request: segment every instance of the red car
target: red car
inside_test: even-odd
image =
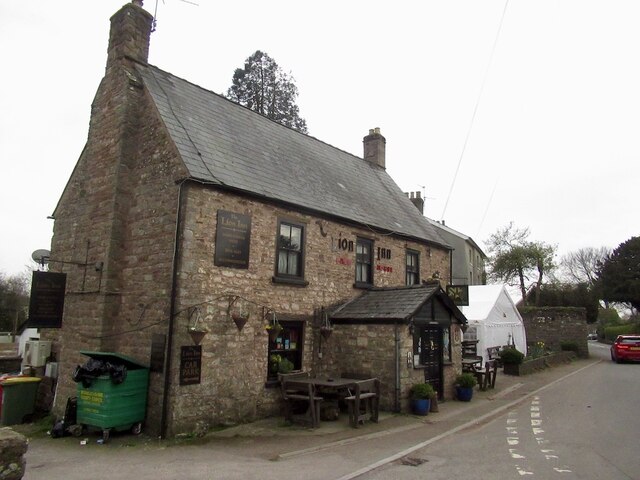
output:
[[[619,335],[611,347],[611,359],[618,363],[629,360],[634,361],[640,361],[640,335]]]

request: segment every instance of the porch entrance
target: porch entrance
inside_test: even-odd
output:
[[[442,326],[435,324],[427,324],[420,327],[420,343],[422,348],[420,350],[420,362],[424,367],[425,383],[431,384],[438,393],[438,396],[441,400],[443,396],[443,380],[442,376],[443,370],[443,343]]]

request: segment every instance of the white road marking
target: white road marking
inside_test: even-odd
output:
[[[534,475],[534,473],[532,472],[527,471],[520,467],[521,466],[516,465],[516,468],[518,472],[521,476],[528,475]]]
[[[559,473],[572,473],[572,471],[568,469],[563,469],[555,467],[554,466],[554,470]]]
[[[518,445],[519,443],[519,438],[517,437],[507,437],[507,443],[510,445]]]
[[[512,458],[517,459],[522,459],[526,458],[524,455],[518,454],[516,449],[509,449],[509,452]]]

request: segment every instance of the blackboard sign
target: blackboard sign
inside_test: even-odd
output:
[[[181,386],[186,385],[200,384],[201,380],[201,346],[181,346],[180,378],[179,381]]]
[[[29,317],[27,323],[27,327],[40,328],[61,328],[62,324],[66,283],[66,273],[33,271],[29,311]]]
[[[218,210],[214,264],[220,266],[247,269],[249,264],[249,255],[251,224],[251,218],[250,216],[222,210]]]

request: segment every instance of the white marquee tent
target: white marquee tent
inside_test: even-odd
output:
[[[478,340],[477,347],[477,354],[483,356],[483,363],[488,360],[487,348],[496,346],[513,345],[520,351],[526,354],[526,334],[522,318],[504,285],[475,285],[469,287],[469,306],[459,307],[468,321],[468,327],[464,335],[464,340]]]

